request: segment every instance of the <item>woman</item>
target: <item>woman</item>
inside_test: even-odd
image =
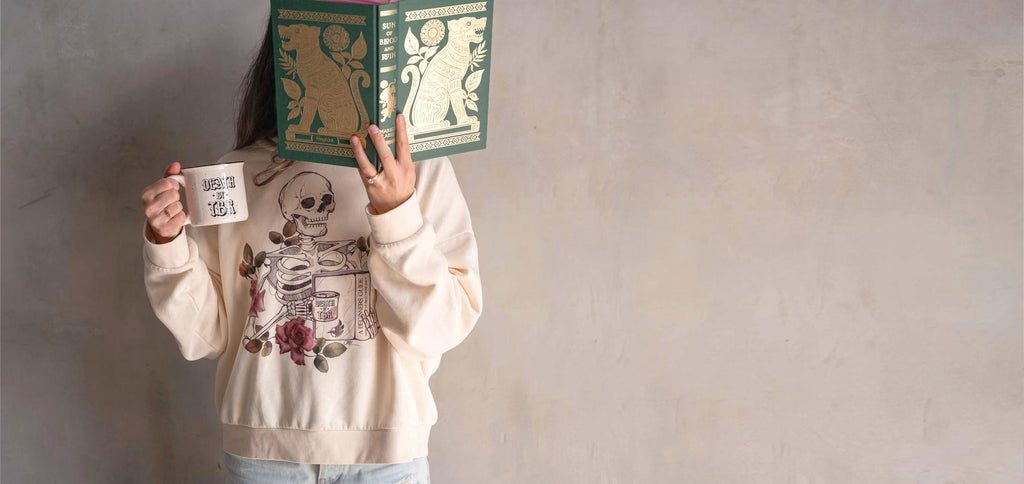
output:
[[[352,141],[359,168],[282,160],[277,156],[272,39],[269,24],[262,46],[247,74],[238,118],[236,148],[218,161],[243,161],[250,216],[246,222],[182,229],[185,217],[176,182],[161,177],[141,193],[146,216],[143,257],[145,285],[155,314],[173,334],[185,359],[219,359],[214,398],[223,425],[224,457],[229,480],[240,482],[428,482],[427,441],[438,414],[428,383],[444,352],[464,341],[483,311],[476,241],[467,207],[448,157],[411,162],[404,115],[397,115],[397,154],[392,154],[379,131],[371,126],[369,137],[383,157],[380,173],[369,161],[357,136]],[[178,162],[166,169],[165,176],[180,172]]]

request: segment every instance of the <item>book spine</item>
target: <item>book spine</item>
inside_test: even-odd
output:
[[[383,134],[392,153],[397,157],[396,146],[396,91],[398,72],[398,4],[388,4],[375,7],[377,32],[375,50],[376,54],[375,65],[375,77],[374,88],[376,92],[375,115],[370,117],[377,119],[377,125]],[[379,155],[375,161],[378,170],[382,168]]]

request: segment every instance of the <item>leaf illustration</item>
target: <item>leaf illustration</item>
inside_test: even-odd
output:
[[[332,52],[330,54],[333,59],[340,64],[344,65],[347,61],[347,60],[342,54],[344,53]]]
[[[466,100],[466,107],[474,111],[478,111],[478,109],[477,105],[474,101],[470,100]]]
[[[326,343],[326,339],[324,338],[317,338],[316,341],[316,346],[314,350],[315,353],[320,353],[322,349],[325,345]]]
[[[251,353],[256,353],[260,351],[264,346],[264,342],[260,340],[256,339],[252,339],[244,346],[247,351]]]
[[[328,372],[328,363],[326,358],[323,355],[319,354],[315,357],[314,363],[315,367],[320,371],[325,373]]]
[[[472,100],[474,101],[478,101],[479,99],[478,95],[474,92],[471,92],[468,97]]]
[[[283,228],[283,234],[285,238],[290,237],[296,234],[296,226],[294,221],[287,221]]]
[[[414,55],[408,59],[407,64],[415,64],[420,61],[424,60],[424,58],[418,55]]]
[[[366,238],[364,236],[360,236],[357,240],[357,247],[360,249],[365,251],[367,248],[366,242]]]
[[[349,65],[353,67],[354,68],[361,69],[364,67],[362,63],[359,61],[352,61]]]
[[[361,59],[366,56],[367,50],[367,45],[362,33],[360,33],[359,37],[354,43],[351,48],[352,54],[352,59]]]
[[[418,53],[421,55],[423,55],[427,52],[428,48],[427,46],[424,46],[418,49]]]
[[[253,263],[253,252],[251,247],[247,242],[243,248],[243,259],[246,263],[251,264]]]
[[[249,265],[247,267],[247,273],[250,275],[255,274],[256,270],[255,266]]]
[[[487,51],[485,48],[486,41],[482,41],[473,51],[471,56],[470,61],[471,66],[475,68],[479,68],[479,64],[486,56]]]
[[[406,36],[404,47],[407,54],[412,55],[417,55],[419,50],[419,42],[416,35],[415,37],[412,32],[410,27]]]
[[[260,337],[261,340],[266,341],[269,339],[270,333],[268,332],[264,332]],[[259,331],[259,329],[256,330]]]
[[[342,72],[346,79],[348,79],[351,75],[352,68],[349,65],[346,65],[342,66]]]
[[[340,355],[346,351],[347,347],[341,343],[335,342],[328,345],[323,349],[322,354],[327,357],[336,357]]]
[[[287,119],[290,120],[295,118],[299,116],[301,112],[300,108],[296,107],[290,111],[289,112]]]
[[[268,341],[263,344],[265,345],[264,346],[262,352],[262,356],[266,357],[270,355],[272,351],[273,345],[273,344]]]
[[[270,231],[269,236],[270,241],[276,244],[280,244],[284,242],[284,237],[281,233],[274,231]]]
[[[254,258],[254,262],[256,267],[262,266],[266,259],[266,252],[264,251],[260,251],[260,252],[256,254]]]
[[[431,57],[435,54],[438,49],[439,46],[431,46],[426,52],[424,56],[429,59]]]
[[[427,67],[428,63],[428,61],[424,60],[419,64],[419,69],[422,75],[422,73],[424,73]]]
[[[295,236],[285,240],[285,246],[291,246],[295,245],[299,243],[298,237],[296,236]]]
[[[465,83],[467,91],[471,92],[477,89],[481,82],[483,74],[485,70],[481,69],[470,74],[467,78]]]
[[[290,76],[295,77],[296,73],[295,70],[294,61],[287,53],[282,47],[279,51],[280,54],[279,61],[282,67],[286,74]]]
[[[285,91],[288,96],[292,99],[297,100],[301,97],[302,91],[300,86],[296,82],[286,78],[282,78],[282,83]]]

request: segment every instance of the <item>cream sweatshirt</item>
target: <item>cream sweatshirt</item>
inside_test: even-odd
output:
[[[415,162],[416,182],[412,197],[387,213],[372,214],[357,168],[295,162],[262,187],[253,184],[253,175],[270,165],[274,146],[264,142],[223,155],[219,162],[243,160],[250,217],[244,222],[202,227],[187,226],[175,239],[163,244],[152,243],[145,223],[143,238],[144,283],[156,317],[169,329],[186,360],[219,359],[215,383],[215,404],[223,425],[224,450],[240,456],[321,464],[399,463],[427,455],[429,431],[438,418],[428,380],[438,368],[442,355],[465,339],[483,311],[477,247],[469,212],[449,159],[444,157]]]

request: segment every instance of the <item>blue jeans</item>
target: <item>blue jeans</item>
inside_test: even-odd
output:
[[[312,484],[331,483],[404,484],[430,484],[427,457],[419,457],[409,462],[390,464],[354,464],[350,465],[316,464],[307,464],[276,460],[253,459],[224,452],[224,460],[228,483],[243,484],[284,483],[308,483]]]

